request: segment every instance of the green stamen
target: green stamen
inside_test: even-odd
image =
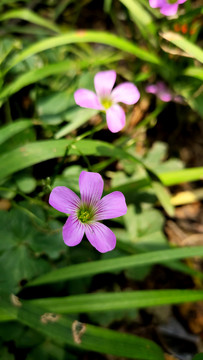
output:
[[[86,206],[81,208],[78,211],[77,216],[79,220],[83,223],[88,223],[93,219],[94,215],[94,214],[93,210],[89,208]]]
[[[104,98],[100,100],[101,102],[101,103],[105,109],[107,109],[111,107],[112,105],[112,100],[108,98]]]
[[[177,2],[177,0],[168,0],[167,1],[169,4],[173,4]]]

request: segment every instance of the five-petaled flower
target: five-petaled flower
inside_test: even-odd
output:
[[[159,8],[161,13],[164,15],[169,16],[175,15],[177,12],[179,4],[181,4],[185,2],[187,0],[149,0],[149,3],[152,8]]]
[[[173,101],[179,103],[184,103],[184,101],[182,97],[173,93],[164,82],[160,81],[155,84],[147,85],[145,89],[146,89],[146,92],[154,94],[160,99],[164,102],[168,102]]]
[[[82,171],[79,177],[79,186],[81,195],[81,199],[71,190],[63,186],[55,187],[50,194],[49,201],[50,205],[59,211],[68,214],[70,214],[63,228],[63,238],[66,245],[71,246],[79,245],[85,233],[90,243],[100,252],[104,253],[114,249],[116,244],[116,235],[106,226],[98,221],[108,219],[110,219],[121,216],[127,213],[127,208],[124,195],[118,191],[113,192],[101,198],[103,191],[103,180],[100,174],[91,172]]]
[[[117,103],[121,102],[126,104],[131,105],[135,104],[140,98],[140,94],[137,88],[133,83],[129,82],[125,82],[119,85],[112,90],[116,80],[116,72],[112,70],[97,72],[94,78],[94,82],[96,93],[87,89],[78,89],[74,94],[76,104],[82,107],[96,109],[101,110],[106,112],[106,116],[107,122],[108,127],[111,132],[115,133],[121,130],[125,125],[125,113],[122,107]]]

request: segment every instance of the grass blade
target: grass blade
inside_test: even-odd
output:
[[[68,317],[56,316],[54,321],[47,320],[47,310],[29,304],[24,301],[18,308],[13,306],[7,300],[0,298],[0,307],[6,309],[9,314],[16,316],[17,321],[34,329],[49,338],[53,339],[61,344],[65,344],[84,350],[88,350],[127,358],[145,360],[164,360],[163,353],[159,346],[149,340],[125,333],[121,333],[111,330],[101,328],[87,324],[83,324],[76,321],[72,322]],[[79,333],[82,327],[84,330],[82,334]]]
[[[23,119],[25,120],[19,120],[13,123],[6,125],[0,129],[0,144],[2,144],[13,136],[26,129],[34,125],[33,124],[30,120]]]
[[[199,67],[189,67],[185,69],[183,73],[183,75],[184,75],[196,78],[203,81],[203,69]]]
[[[132,160],[142,164],[142,162],[121,149],[117,148],[112,145],[102,141],[88,140],[84,140],[76,141],[68,139],[63,140],[55,140],[39,141],[34,143],[30,143],[11,151],[7,152],[0,156],[0,179],[4,178],[9,175],[15,172],[23,169],[30,166],[46,160],[63,156],[68,148],[69,154],[82,155],[90,155],[99,156],[114,157],[118,159],[124,158]]]
[[[158,56],[150,51],[150,52],[139,47],[133,43],[125,39],[110,33],[99,31],[94,31],[90,30],[88,31],[84,30],[65,34],[53,37],[49,37],[48,39],[42,40],[32,45],[24,50],[18,55],[14,57],[11,61],[7,71],[20,62],[24,60],[30,56],[38,53],[45,50],[64,45],[76,43],[80,43],[91,42],[100,43],[114,47],[118,49],[132,54],[143,60],[156,64],[161,65],[161,61]]]
[[[151,290],[124,292],[95,293],[91,294],[80,295],[64,297],[50,298],[28,300],[29,304],[45,308],[49,311],[64,314],[89,312],[94,312],[118,310],[122,310],[155,306],[174,304],[178,304],[186,302],[199,301],[203,300],[203,290],[190,290]]]
[[[178,47],[184,51],[184,52],[202,63],[203,63],[203,50],[199,47],[196,45],[192,43],[187,39],[185,37],[171,31],[167,31],[169,32],[162,33],[161,36],[165,39]]]
[[[166,186],[170,186],[182,183],[201,180],[203,179],[203,167],[196,167],[194,168],[183,169],[179,170],[162,173],[159,173],[158,176],[163,184]]]
[[[203,256],[203,247],[187,247],[181,248],[165,250],[161,250],[147,253],[116,258],[117,259],[109,259],[97,261],[94,261],[90,263],[83,263],[66,267],[52,271],[44,275],[37,278],[28,284],[27,286],[31,286],[40,285],[79,278],[86,276],[90,276],[116,270],[124,270],[133,267],[138,267],[144,265],[154,264],[161,263],[173,260],[181,259],[189,257],[198,256]]]
[[[35,24],[46,28],[51,30],[57,33],[60,33],[60,31],[58,27],[54,24],[31,11],[31,10],[23,8],[21,9],[15,10],[11,10],[6,12],[2,15],[0,17],[0,21],[3,21],[18,18]]]

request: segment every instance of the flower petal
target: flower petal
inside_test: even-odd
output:
[[[162,101],[167,102],[171,101],[173,97],[172,94],[172,93],[168,87],[162,82],[157,82],[157,84],[153,84],[149,85],[146,87],[146,91],[149,93],[156,94],[158,98],[160,98]]]
[[[73,191],[68,188],[64,186],[58,186],[53,189],[50,194],[49,200],[49,204],[57,210],[64,213],[70,214],[74,212],[76,208],[80,203],[80,199],[79,198]]]
[[[157,94],[158,90],[158,88],[156,84],[150,84],[152,85],[147,85],[145,89],[146,91],[146,92],[154,94]]]
[[[79,178],[79,185],[81,196],[81,200],[87,204],[92,206],[96,205],[101,198],[103,192],[103,188],[104,184],[101,175],[97,173],[91,172],[82,171]]]
[[[87,108],[102,110],[103,108],[96,94],[92,91],[85,89],[79,89],[74,93],[74,97],[76,104],[82,107]]]
[[[106,111],[106,113],[107,123],[108,127],[111,132],[115,133],[121,130],[125,125],[125,113],[121,106],[120,106],[116,104],[112,106]]]
[[[172,94],[168,91],[169,92],[165,91],[165,92],[163,91],[159,93],[158,92],[158,97],[164,102],[170,102],[172,99]]]
[[[70,246],[74,246],[79,244],[81,241],[83,237],[84,233],[84,225],[77,219],[76,215],[70,215],[65,224],[63,228],[63,233],[62,231],[63,237],[63,239],[66,245]]]
[[[181,4],[187,1],[188,0],[179,0],[177,1],[179,5],[180,4]]]
[[[120,192],[119,191],[115,191],[103,197],[100,201],[98,205],[98,209],[96,215],[96,220],[101,220],[114,218],[125,215],[127,211],[127,208],[124,195]]]
[[[109,96],[116,80],[116,72],[113,70],[110,70],[106,71],[99,72],[95,75],[94,79],[94,83],[96,92],[99,97],[104,98]]]
[[[157,8],[162,6],[163,2],[162,0],[149,0],[149,3],[152,8]],[[164,2],[165,4],[165,1]]]
[[[160,12],[164,15],[169,16],[175,15],[177,13],[178,7],[178,3],[173,3],[175,4],[170,4],[164,5],[164,6],[160,8]]]
[[[87,238],[93,247],[95,247],[99,252],[104,253],[110,251],[114,249],[116,245],[116,237],[114,233],[106,226],[101,223],[97,222],[91,225],[90,225],[85,228],[85,231]]]
[[[140,94],[136,86],[132,83],[128,82],[124,82],[116,87],[112,92],[111,97],[113,101],[113,102],[117,103],[118,102],[122,102],[129,105],[135,104],[139,99],[140,98]]]

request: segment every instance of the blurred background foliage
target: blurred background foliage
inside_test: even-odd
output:
[[[203,233],[202,206],[203,153],[202,142],[203,128],[201,119],[203,114],[202,23],[202,5],[200,0],[188,0],[180,6],[177,16],[168,18],[151,8],[147,0],[46,0],[42,2],[38,0],[0,0],[0,110],[1,118],[0,141],[0,322],[1,360],[50,360],[101,359],[192,360],[194,355],[203,351],[201,336],[203,330],[202,315],[202,277]],[[78,247],[70,248],[64,245],[61,232],[65,219],[63,214],[56,211],[47,204],[51,189],[56,186],[66,186],[79,194],[78,179],[81,170],[100,172],[105,181],[105,194],[117,190],[124,192],[128,206],[128,212],[124,217],[106,221],[117,236],[117,248],[110,253],[100,254],[84,239]],[[140,100],[135,106],[125,107],[127,123],[124,129],[117,134],[109,133],[102,114],[95,110],[79,108],[74,101],[73,92],[81,87],[93,90],[93,78],[98,71],[112,69],[117,72],[117,82],[130,81],[136,84],[141,94]],[[163,81],[174,95],[179,97],[181,101],[162,102],[157,96],[146,93],[146,85]],[[199,353],[194,359],[203,359]]]

